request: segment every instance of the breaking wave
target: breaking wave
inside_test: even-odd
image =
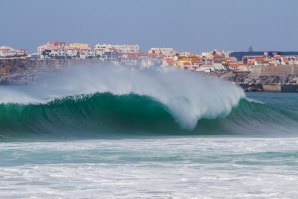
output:
[[[35,138],[39,139],[60,138],[92,138],[116,136],[141,135],[189,135],[226,134],[245,135],[249,134],[262,135],[268,133],[294,133],[297,126],[298,117],[296,113],[280,109],[246,99],[244,92],[238,87],[228,82],[215,78],[206,77],[196,73],[172,69],[138,69],[133,67],[113,66],[83,66],[68,68],[53,74],[42,80],[29,86],[19,87],[0,87],[0,136],[2,140],[13,139],[28,139]]]

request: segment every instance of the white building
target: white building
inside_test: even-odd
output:
[[[152,48],[148,51],[149,55],[158,56],[174,56],[172,55],[176,54],[175,50],[172,48]]]
[[[95,53],[93,49],[90,44],[86,43],[72,43],[71,45],[70,43],[68,47],[66,47],[66,54],[68,58],[79,58],[83,59],[92,58],[95,56]]]
[[[211,65],[208,66],[204,65],[205,66],[201,66],[196,69],[196,71],[204,72],[207,73],[211,72],[215,70],[215,67]]]
[[[100,52],[110,52],[115,51],[124,54],[134,53],[138,53],[140,52],[140,48],[139,45],[121,45],[115,44],[117,45],[109,44],[99,44],[95,45],[95,51],[99,53],[100,55]]]
[[[0,57],[3,58],[7,58],[20,57],[24,57],[28,56],[28,51],[25,49],[15,49],[11,47],[7,46],[1,46],[0,49]]]
[[[15,52],[15,49],[12,48],[7,46],[1,46],[0,49],[0,57],[10,57],[14,56]]]
[[[41,58],[77,58],[84,59],[91,58],[95,57],[95,53],[93,49],[90,44],[84,43],[71,43],[71,44],[64,42],[49,42],[47,43],[42,45],[38,47],[38,54],[39,54]]]
[[[38,47],[38,53],[40,53],[45,50],[65,50],[69,45],[68,43],[64,42],[47,42],[47,43],[42,45]]]
[[[68,54],[66,54],[67,49],[69,46],[69,44],[65,42],[49,42],[47,43],[42,45],[38,47],[38,54],[39,54],[41,58],[58,57],[64,57]]]

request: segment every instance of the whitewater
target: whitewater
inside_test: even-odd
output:
[[[103,65],[88,65],[86,66],[74,66],[52,73],[36,82],[25,86],[0,86],[0,198],[297,198],[298,169],[298,95],[294,93],[245,93],[237,86],[217,78],[208,77],[197,73],[167,68],[143,68]]]
[[[134,94],[149,97],[165,105],[183,128],[192,129],[196,126],[197,121],[202,118],[215,118],[222,114],[224,115],[228,114],[244,95],[242,90],[230,84],[219,79],[213,79],[189,72],[167,68],[161,69],[140,69],[131,67],[117,66],[91,66],[85,67],[77,67],[69,68],[51,75],[44,80],[35,85],[23,88],[0,88],[0,103],[6,104],[9,103],[28,104],[33,103],[47,103],[56,99],[60,99],[71,96],[76,97],[83,95],[90,95],[98,93],[110,93],[114,95],[125,95]]]
[[[85,67],[79,66],[68,68],[50,75],[38,82],[29,86],[19,87],[0,87],[0,100],[2,112],[9,112],[9,115],[4,115],[2,120],[16,118],[11,114],[19,115],[23,115],[26,109],[31,109],[33,112],[38,113],[37,107],[40,107],[40,112],[46,112],[48,106],[53,106],[49,109],[54,109],[59,104],[69,102],[64,106],[71,106],[71,101],[78,104],[83,101],[86,101],[85,108],[91,104],[90,100],[96,100],[99,102],[94,104],[93,110],[102,103],[109,103],[115,99],[122,98],[115,103],[128,103],[122,106],[129,106],[128,114],[132,111],[138,111],[135,106],[135,98],[142,98],[140,104],[145,104],[142,108],[151,109],[145,103],[160,103],[161,109],[170,114],[181,129],[193,130],[197,126],[197,122],[201,119],[212,119],[227,116],[245,95],[241,89],[227,82],[218,79],[201,76],[202,75],[180,70],[167,68],[161,69],[141,69],[133,67],[115,66],[103,65],[105,66],[96,66],[92,65]],[[38,120],[45,119],[42,123],[53,128],[55,128],[55,124],[49,123],[51,119],[60,121],[67,120],[70,124],[69,117],[64,114],[70,110],[59,109],[65,111],[58,115],[47,115],[40,113]],[[14,121],[12,122],[30,123],[30,118],[23,118],[28,116],[18,118],[23,121]],[[109,99],[101,99],[108,95],[111,95]],[[106,121],[102,122],[100,118],[97,122],[106,124]],[[84,119],[84,115],[78,115],[82,120]],[[120,115],[113,115],[114,119]],[[51,129],[45,130],[43,127],[43,131],[51,131]],[[161,112],[159,109],[156,113]]]

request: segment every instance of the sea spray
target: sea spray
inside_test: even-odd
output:
[[[134,67],[103,65],[89,65],[87,66],[77,66],[69,67],[51,74],[44,79],[29,86],[19,87],[0,87],[0,103],[5,104],[45,104],[51,101],[71,96],[90,95],[97,93],[110,93],[113,95],[124,95],[133,94],[150,97],[166,106],[168,110],[179,124],[181,128],[190,130],[196,127],[197,121],[204,117],[210,119],[228,115],[231,111],[245,95],[241,89],[230,83],[217,78],[213,78],[202,76],[201,74],[178,69],[164,68],[158,68],[142,69]]]
[[[195,128],[191,130],[187,129],[182,129],[170,113],[168,107],[150,97],[132,94],[122,95],[114,95],[110,93],[95,93],[97,94],[83,95],[52,100],[48,103],[20,104],[0,104],[0,140],[4,141],[15,140],[28,140],[68,139],[121,138],[129,138],[133,136],[175,136],[198,135],[221,135],[254,136],[297,136],[298,112],[280,108],[267,104],[252,102],[245,99],[240,100],[239,105],[233,108],[229,115],[211,119],[203,118],[199,120]]]

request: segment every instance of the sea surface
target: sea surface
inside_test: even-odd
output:
[[[71,79],[64,78],[60,81],[51,79],[31,87],[0,87],[0,198],[163,198],[298,198],[298,93],[245,93],[236,86],[218,79],[211,79],[180,71],[148,71],[128,70],[121,67],[116,70],[107,69],[91,70],[92,74],[82,74],[81,70],[75,78],[82,80],[77,83]],[[116,76],[117,81],[112,81],[99,74],[108,74]],[[180,77],[180,84],[172,86]],[[98,80],[91,81],[93,73]]]
[[[206,137],[181,137],[125,139],[71,141],[65,142],[0,143],[0,155],[1,159],[0,168],[0,198],[297,198],[298,194],[298,138],[246,138],[224,137]]]

